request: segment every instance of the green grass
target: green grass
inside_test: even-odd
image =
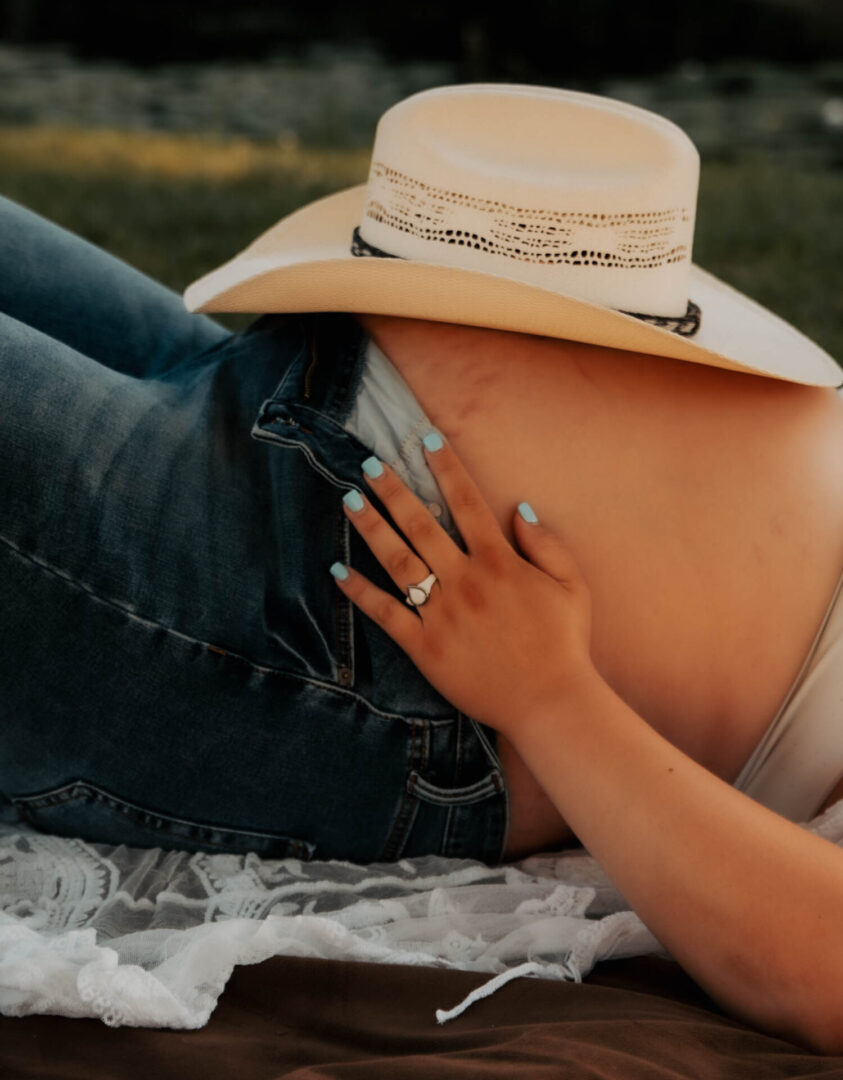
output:
[[[228,259],[281,217],[309,200],[367,179],[368,151],[302,149],[295,141],[260,143],[237,137],[193,136],[38,126],[0,127],[0,193],[20,202],[99,245],[181,293],[190,282]],[[843,275],[843,188],[839,172],[777,163],[757,154],[732,161],[703,162],[693,260],[788,320],[843,361],[843,328],[840,317]],[[214,315],[233,330],[249,325],[255,314]]]

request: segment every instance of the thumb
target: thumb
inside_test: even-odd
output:
[[[546,527],[538,521],[531,521],[536,515],[528,503],[521,502],[514,515],[514,534],[524,555],[537,567],[559,582],[572,587],[582,580],[580,568],[568,547],[557,532]],[[526,516],[522,516],[522,510]]]

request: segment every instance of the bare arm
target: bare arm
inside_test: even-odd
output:
[[[843,851],[756,803],[689,758],[646,723],[601,677],[590,656],[591,590],[560,535],[513,514],[514,537],[527,559],[514,552],[475,484],[451,448],[444,445],[427,456],[468,548],[464,554],[389,467],[370,481],[413,547],[409,548],[371,505],[346,513],[401,589],[433,572],[438,578],[421,618],[356,572],[338,585],[397,642],[432,684],[462,711],[505,734],[572,829],[599,862],[650,929],[694,979],[728,1010],[757,1026],[829,1053],[843,1051]]]
[[[843,1052],[843,850],[765,808],[703,768],[658,734],[595,672],[560,695],[557,705],[528,718],[510,733],[516,748],[582,843],[606,870],[619,890],[656,937],[697,982],[728,1011],[769,1032],[804,1043],[823,1054]]]

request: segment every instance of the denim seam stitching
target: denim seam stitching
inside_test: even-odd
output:
[[[462,713],[458,713],[458,718],[456,726],[456,768],[455,773],[457,781],[461,778],[463,769],[464,745],[464,718]]]
[[[338,595],[334,605],[336,637],[339,655],[338,659],[342,670],[347,671],[350,684],[354,681],[353,635],[351,631],[353,618],[352,601],[338,589],[334,589]],[[350,565],[350,542],[349,538],[350,522],[340,506],[335,509],[336,532],[340,554],[345,565]]]
[[[79,778],[62,786],[40,795],[9,795],[10,800],[23,812],[47,808],[69,802],[76,798],[92,794],[95,801],[118,813],[124,813],[124,808],[138,816],[151,819],[148,826],[157,832],[174,834],[166,827],[170,824],[183,826],[187,829],[222,832],[239,837],[284,841],[288,844],[312,853],[317,848],[314,843],[284,834],[268,833],[262,831],[244,830],[231,827],[183,819],[132,803],[83,778]],[[227,846],[203,837],[203,842],[225,851]],[[132,818],[132,813],[125,813],[126,817]],[[136,820],[135,824],[145,824]],[[154,823],[159,822],[162,828]]]
[[[470,723],[481,743],[484,747],[490,761],[498,769],[499,792],[502,796],[503,818],[502,833],[498,857],[498,862],[503,864],[505,851],[510,829],[511,819],[511,794],[505,778],[505,774],[499,756],[491,745],[480,725],[473,717],[460,713]]]
[[[345,429],[340,423],[327,413],[315,407],[303,404],[299,401],[287,402],[283,400],[275,400],[270,398],[264,401],[255,422],[255,427],[263,423],[261,430],[265,430],[265,426],[281,422],[290,425],[291,423],[300,426],[297,420],[285,420],[281,415],[267,420],[266,415],[270,407],[284,408],[287,412],[306,413],[305,419],[313,418],[312,422],[319,421],[336,429],[336,433],[351,438],[357,438],[353,434]]]
[[[217,653],[222,646],[216,646],[153,620],[133,613],[115,601],[100,596],[62,571],[48,565],[42,560],[23,551],[5,536],[0,535],[0,540],[18,557],[33,564],[43,572],[52,574],[62,580],[68,585],[83,592],[93,600],[119,611],[130,620],[147,628],[153,627],[182,640],[201,646],[210,652]],[[264,667],[233,651],[224,648],[225,657],[247,665],[259,674],[285,678],[333,693],[350,697],[362,705],[371,713],[385,720],[392,721],[396,720],[411,724],[416,722],[415,718],[398,713],[389,712],[376,706],[358,693],[332,683],[273,668]],[[419,718],[423,723],[440,726],[454,723],[454,716],[445,719]]]
[[[414,813],[410,800],[412,793],[409,789],[407,783],[402,786],[401,802],[396,813],[392,831],[385,845],[379,861],[395,861],[403,854],[412,824],[414,823],[417,812],[417,804]],[[423,724],[414,720],[410,736],[410,775],[413,772],[417,754],[416,745],[420,726],[424,732]],[[422,739],[422,754],[424,754],[424,739]]]
[[[333,474],[324,468],[306,445],[299,440],[291,439],[286,439],[277,433],[259,425],[257,420],[251,430],[250,435],[258,441],[272,442],[299,450],[303,453],[313,468],[335,486],[341,489],[348,487],[348,482],[341,481]]]
[[[450,853],[455,814],[455,804],[450,804],[447,808],[442,840],[440,850],[441,855],[446,858],[453,857]]]
[[[448,789],[434,785],[424,779],[416,770],[411,775],[409,785],[415,794],[416,790],[421,793],[420,797],[430,800],[436,800],[437,804],[446,805],[460,805],[470,800],[478,801],[500,793],[499,779],[494,771],[482,779],[472,784]]]

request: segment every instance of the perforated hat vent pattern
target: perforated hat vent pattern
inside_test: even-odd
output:
[[[433,186],[375,160],[371,165],[370,184],[375,180],[378,197],[368,201],[364,216],[388,227],[427,241],[466,247],[528,263],[599,266],[614,269],[652,269],[689,258],[688,244],[677,242],[677,227],[694,219],[687,207],[620,213],[581,212],[519,206]]]

